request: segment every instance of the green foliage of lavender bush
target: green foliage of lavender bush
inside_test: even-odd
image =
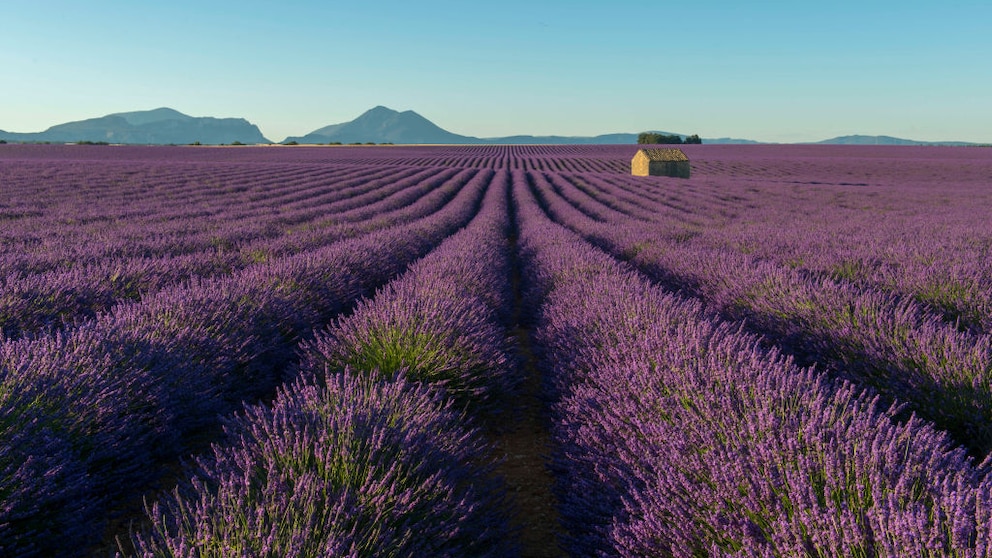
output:
[[[507,175],[503,173],[495,179],[487,192],[478,216],[465,228],[445,241],[433,252],[413,265],[408,272],[378,291],[374,298],[361,301],[351,315],[339,319],[302,346],[301,372],[305,374],[330,373],[348,367],[357,372],[391,375],[401,370],[407,378],[442,390],[464,408],[483,409],[492,407],[495,401],[511,392],[517,381],[504,329],[499,322],[505,318],[510,297],[506,286],[510,268],[505,243],[507,216]]]
[[[377,371],[388,376],[402,370],[410,379],[427,383],[443,390],[463,404],[483,404],[486,392],[500,368],[507,365],[507,357],[501,350],[502,336],[499,330],[487,321],[488,316],[478,310],[477,300],[436,296],[425,290],[399,285],[399,289],[387,288],[373,301],[360,305],[353,315],[343,319],[316,341],[319,353],[329,371],[350,367],[357,371]],[[411,281],[403,285],[412,286]]]

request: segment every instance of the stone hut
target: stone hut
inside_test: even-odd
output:
[[[647,148],[638,150],[631,161],[631,174],[637,176],[664,176],[684,178],[690,178],[690,163],[688,157],[678,148]]]

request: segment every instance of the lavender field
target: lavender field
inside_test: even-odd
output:
[[[636,146],[499,146],[183,147],[0,145],[0,556],[721,556],[990,557],[992,547],[992,148],[793,145],[685,145],[693,178],[631,177],[628,168]]]

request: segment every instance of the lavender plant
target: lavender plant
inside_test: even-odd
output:
[[[571,552],[581,555],[989,555],[990,476],[934,426],[983,456],[989,446],[989,242],[985,212],[992,161],[986,150],[828,146],[685,146],[694,167],[691,181],[628,177],[631,146],[496,146],[199,150],[175,148],[10,145],[0,158],[0,555],[84,555],[110,518],[197,444],[194,435],[247,400],[268,399],[314,326],[334,322],[300,353],[308,389],[328,391],[318,378],[350,365],[396,369],[456,396],[458,409],[483,407],[516,383],[502,335],[509,318],[506,225],[519,220],[526,325],[537,325],[558,449],[554,456]],[[244,510],[333,510],[332,523],[358,510],[358,488],[337,482],[342,498],[321,506],[316,474],[269,447],[308,436],[289,420],[279,434],[244,450],[234,436],[199,461],[192,482],[158,504],[158,533],[143,539],[164,554],[183,517],[232,539],[219,509],[279,545],[250,547],[348,554],[347,546],[322,546],[303,535],[317,529],[303,519],[282,530]],[[244,464],[258,480],[246,496],[235,492],[236,455],[260,455],[282,468]],[[518,220],[481,198],[502,195],[512,173]],[[252,406],[236,430],[258,431],[271,412]],[[467,222],[481,205],[477,220],[407,272],[407,266]],[[346,319],[339,315],[392,280]],[[816,368],[797,367],[780,350]],[[402,460],[394,449],[370,452]],[[319,461],[300,448],[305,466]]]
[[[346,371],[325,378],[319,385],[300,381],[281,391],[272,407],[251,406],[224,425],[231,444],[215,445],[211,456],[198,459],[190,482],[148,509],[154,528],[134,537],[139,556],[508,556],[515,550],[507,535],[507,520],[501,506],[503,495],[496,482],[488,480],[491,470],[478,432],[466,427],[463,418],[431,390],[402,380],[363,376]]]
[[[509,262],[505,242],[507,222],[507,177],[505,173],[496,177],[488,189],[479,214],[465,229],[448,239],[436,250],[412,266],[408,272],[376,293],[374,298],[361,301],[351,315],[343,317],[302,346],[301,374],[317,374],[349,367],[357,371],[377,371],[388,376],[402,369],[410,379],[424,382],[444,391],[464,406],[492,408],[496,401],[510,393],[518,382],[500,317],[508,314],[510,294],[506,286],[509,273]]]
[[[965,451],[930,425],[915,418],[903,423],[894,420],[897,408],[880,405],[878,398],[804,368],[761,348],[758,339],[717,321],[696,302],[668,294],[548,220],[530,193],[525,176],[515,183],[521,226],[521,244],[535,305],[542,302],[537,339],[549,375],[560,496],[570,552],[578,555],[665,556],[733,555],[894,556],[982,555],[988,544],[988,509],[976,504],[986,500],[988,464],[976,467]]]
[[[752,330],[765,335],[805,362],[824,364],[843,376],[910,404],[911,409],[946,429],[977,456],[985,457],[992,446],[992,431],[987,420],[992,414],[992,391],[988,380],[992,369],[992,337],[958,331],[910,299],[827,279],[812,279],[792,269],[733,252],[705,247],[693,242],[673,242],[647,225],[614,215],[614,223],[600,222],[566,201],[543,175],[532,175],[533,186],[553,216],[617,256],[625,257],[641,270],[670,289],[683,289],[704,300],[727,319],[746,322]]]
[[[470,219],[486,184],[482,177],[460,191],[445,210],[427,218],[264,266],[255,266],[239,276],[215,282],[204,281],[165,291],[56,335],[0,344],[0,393],[17,407],[41,401],[49,408],[41,428],[15,422],[1,432],[0,447],[9,447],[26,432],[45,431],[64,439],[64,444],[43,443],[29,450],[42,452],[67,446],[78,462],[65,465],[68,471],[85,471],[89,481],[81,500],[95,503],[82,515],[67,517],[52,502],[64,501],[63,491],[79,494],[75,484],[49,486],[34,505],[53,532],[84,533],[85,538],[57,538],[43,543],[56,546],[61,555],[80,555],[105,523],[109,507],[127,504],[182,453],[189,435],[219,414],[272,390],[292,356],[293,345],[313,328],[398,273],[409,261],[426,252]],[[0,481],[11,495],[34,494],[12,462],[19,454],[7,452],[12,461],[0,466],[8,477]],[[0,524],[9,524],[15,544],[30,547],[42,534],[0,515]],[[32,503],[9,501],[6,506],[13,513]],[[41,453],[36,459],[50,464],[55,458]]]
[[[288,203],[282,196],[264,198],[268,204],[283,202],[274,218],[262,210],[228,216],[227,228],[210,230],[213,245],[201,250],[149,257],[147,252],[133,257],[125,253],[108,258],[97,243],[86,241],[89,251],[75,255],[71,268],[63,265],[47,271],[26,273],[15,271],[0,279],[0,330],[8,339],[62,328],[66,323],[92,318],[120,303],[132,302],[166,288],[199,278],[220,277],[239,272],[253,264],[314,249],[336,241],[407,222],[435,211],[451,198],[472,176],[471,172],[452,169],[414,171],[408,171],[411,176],[391,182],[360,177],[352,179],[345,184],[378,185],[366,195],[338,184],[331,194],[305,197],[305,202]],[[133,244],[146,244],[156,231],[139,227],[120,231]],[[44,268],[46,252],[33,254],[29,269]],[[243,219],[256,224],[249,230],[239,224]],[[153,253],[177,248],[169,244]],[[342,198],[339,189],[354,195]],[[332,203],[320,204],[327,197]]]

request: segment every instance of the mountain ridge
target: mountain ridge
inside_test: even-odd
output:
[[[971,142],[951,141],[927,141],[907,139],[884,135],[868,135],[855,134],[840,136],[812,143],[818,144],[839,145],[917,145],[966,146],[979,145]]]
[[[447,131],[412,110],[400,112],[380,105],[367,111],[352,121],[328,125],[301,136],[288,136],[282,143],[308,143],[312,144],[343,143],[445,144],[636,144],[638,133],[611,133],[594,136],[565,136],[553,135],[545,136],[523,135],[483,138],[458,134]],[[759,143],[752,140],[732,138],[716,138],[703,141],[709,143]],[[661,132],[670,135],[686,135]]]
[[[98,142],[136,144],[222,144],[238,142],[248,144],[273,143],[264,137],[258,127],[242,118],[193,117],[170,108],[162,107],[157,109],[109,114],[104,116],[54,125],[42,132],[28,133],[16,133],[0,131],[0,139],[25,142]]]
[[[42,132],[26,133],[0,131],[0,140],[19,142],[96,142],[138,144],[232,144],[269,144],[273,142],[265,138],[257,126],[242,118],[193,117],[166,106],[150,110],[114,113],[99,117],[55,125]],[[610,133],[593,136],[523,135],[483,138],[458,134],[446,130],[412,110],[398,111],[380,105],[366,111],[353,120],[324,126],[302,136],[289,136],[280,143],[326,144],[331,143],[458,144],[635,144],[639,133]],[[872,145],[935,145],[964,146],[981,144],[957,141],[921,141],[882,135],[865,135],[856,134],[836,137],[806,144]],[[703,144],[747,144],[772,143],[739,138],[703,138]],[[663,134],[685,136],[657,130],[649,131]]]
[[[379,105],[365,112],[351,121],[325,126],[303,136],[289,137],[281,143],[294,141],[298,143],[364,143],[368,142],[406,144],[451,144],[478,143],[478,139],[449,132],[441,128],[426,118],[411,110],[401,112]]]

